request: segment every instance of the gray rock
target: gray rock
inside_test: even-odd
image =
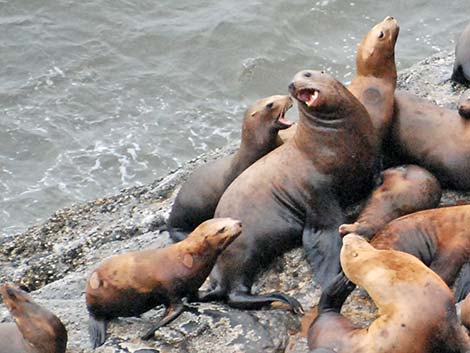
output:
[[[23,233],[0,240],[0,282],[10,281],[21,285],[33,292],[33,296],[37,301],[57,314],[66,326],[69,333],[68,353],[90,352],[87,330],[87,313],[85,305],[85,283],[90,272],[105,258],[115,254],[148,247],[161,247],[171,244],[167,232],[160,233],[158,229],[166,218],[179,186],[194,168],[232,152],[237,144],[235,141],[232,145],[194,159],[183,168],[171,172],[166,176],[149,185],[126,189],[114,196],[105,197],[58,211],[42,224],[32,227]],[[154,340],[143,342],[139,338],[163,312],[163,308],[156,308],[138,318],[123,318],[111,322],[108,329],[108,339],[103,347],[98,348],[96,352],[168,353],[179,352],[216,352],[220,353],[253,352],[307,352],[305,336],[297,332],[309,325],[309,320],[294,316],[282,308],[260,311],[243,311],[232,309],[222,304],[196,304],[171,324],[156,331]],[[411,91],[438,104],[455,109],[462,87],[447,80],[452,70],[453,54],[440,54],[427,59],[400,73],[398,87]],[[311,272],[300,249],[295,249],[277,261],[255,284],[254,291],[261,292],[280,290],[296,297],[306,309],[311,309],[317,304],[320,292],[311,279]],[[375,308],[362,291],[356,291],[342,311],[359,325],[365,325],[375,318]],[[441,204],[451,204],[461,201],[470,201],[470,194],[446,191]],[[10,317],[5,307],[0,305],[0,321],[9,321]]]

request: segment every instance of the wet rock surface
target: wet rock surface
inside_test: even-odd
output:
[[[88,340],[85,300],[85,283],[92,270],[104,259],[112,255],[149,247],[163,247],[171,243],[167,233],[158,230],[168,215],[169,209],[180,185],[194,168],[232,152],[237,143],[189,161],[187,165],[148,185],[123,190],[118,195],[105,197],[58,211],[44,223],[31,228],[22,234],[0,240],[0,283],[7,281],[16,283],[31,291],[34,298],[57,315],[67,327],[69,336],[68,352],[92,352]],[[216,352],[220,353],[255,352],[308,352],[304,334],[313,316],[320,292],[311,279],[311,273],[301,249],[295,249],[276,261],[270,270],[257,281],[253,289],[256,292],[282,291],[297,298],[309,313],[303,320],[280,307],[259,311],[244,311],[232,309],[225,305],[212,303],[193,305],[171,324],[158,330],[153,341],[143,341],[139,338],[163,313],[163,308],[157,308],[146,313],[139,318],[124,318],[112,321],[108,328],[108,340],[95,352],[135,352],[139,353],[162,352]],[[398,87],[412,92],[448,108],[455,109],[460,95],[466,87],[448,81],[452,70],[453,54],[440,54],[427,59],[400,73]],[[375,308],[363,291],[356,290],[343,309],[345,314],[360,325],[367,325],[375,316]],[[446,205],[470,201],[470,192],[445,191],[441,204]],[[11,320],[5,307],[0,305],[0,321]]]

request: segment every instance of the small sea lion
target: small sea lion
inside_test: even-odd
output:
[[[310,328],[308,334],[308,344],[310,349],[324,348],[339,353],[347,352],[370,353],[380,352],[385,353],[427,353],[431,352],[452,353],[467,353],[470,349],[470,339],[458,319],[452,292],[439,276],[413,256],[399,251],[376,249],[361,236],[351,233],[344,237],[341,252],[341,264],[347,278],[340,274],[323,292],[320,300],[319,315]],[[339,312],[350,290],[349,280],[366,290],[378,308],[379,316],[368,328],[358,328]]]
[[[461,117],[465,118],[466,119],[470,119],[470,89],[467,89],[461,96],[458,103],[458,111]]]
[[[470,261],[470,205],[459,205],[421,211],[398,218],[384,226],[371,240],[371,245],[378,249],[392,249],[402,251],[415,256],[436,273],[450,286],[454,283],[463,265]],[[456,299],[460,300],[461,295],[466,294],[456,289]],[[461,285],[466,285],[463,280]]]
[[[247,169],[231,184],[223,195],[216,209],[216,217],[238,217],[244,225],[242,233],[220,256],[211,275],[214,286],[202,299],[209,300],[224,300],[231,306],[249,309],[256,309],[276,301],[285,302],[294,311],[300,311],[297,301],[283,294],[251,295],[251,287],[258,274],[267,268],[274,258],[303,243],[318,282],[323,285],[339,271],[339,250],[342,242],[337,230],[344,218],[341,207],[363,197],[371,190],[377,154],[377,145],[369,115],[362,104],[338,81],[324,72],[305,70],[296,74],[289,87],[291,94],[298,102],[299,116],[298,127],[293,138],[259,160]]]
[[[426,169],[436,176],[442,187],[463,190],[470,190],[470,120],[461,117],[457,111],[440,107],[427,100],[410,93],[397,91],[395,95],[395,113],[392,124],[390,141],[385,147],[386,154],[397,163],[407,163],[416,164]]]
[[[92,344],[94,348],[103,344],[106,338],[106,328],[107,322],[116,317],[137,316],[159,305],[163,304],[167,308],[163,318],[142,337],[147,340],[152,337],[156,329],[167,324],[179,316],[184,309],[182,298],[187,297],[191,299],[197,297],[197,291],[209,274],[218,256],[241,232],[241,222],[226,218],[208,220],[200,225],[184,240],[165,248],[137,251],[115,256],[103,262],[91,275],[88,281],[86,291],[86,302],[90,317],[89,331]]]
[[[349,233],[356,233],[370,240],[383,226],[392,220],[404,215],[418,211],[433,208],[438,206],[442,193],[440,185],[436,178],[426,170],[418,166],[412,165],[399,166],[401,167],[390,168],[382,172],[382,183],[371,195],[355,223],[342,225],[339,229],[340,235],[344,236]]]
[[[470,81],[470,25],[469,23],[459,37],[456,43],[455,54],[455,60],[452,74],[451,79],[462,84],[468,84]]]
[[[3,300],[15,321],[15,323],[4,323],[0,324],[0,353],[62,353],[66,352],[67,340],[67,332],[61,321],[53,314],[49,311],[35,303],[27,293],[12,285],[5,283],[0,289]]]
[[[288,128],[292,123],[285,118],[285,114],[292,106],[292,99],[288,96],[276,95],[258,100],[246,110],[243,121],[240,147],[236,153],[217,160],[201,167],[191,174],[188,179],[182,186],[176,197],[167,222],[167,228],[173,241],[179,241],[183,239],[200,223],[213,217],[215,210],[220,198],[225,190],[240,173],[257,160],[281,144],[278,135],[279,130]]]

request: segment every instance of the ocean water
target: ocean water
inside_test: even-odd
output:
[[[345,83],[352,79],[356,48],[363,35],[375,24],[388,15],[396,16],[401,28],[396,54],[399,69],[405,68],[435,52],[453,50],[455,39],[470,18],[470,0],[398,0],[392,1],[352,0],[289,1],[263,0],[240,2],[230,0],[173,1],[49,0],[0,0],[0,234],[12,235],[44,220],[58,208],[114,193],[125,187],[147,183],[202,153],[238,139],[243,112],[250,103],[264,96],[287,93],[287,85],[296,72],[306,68],[327,70]],[[291,112],[290,118],[295,121],[295,112]]]

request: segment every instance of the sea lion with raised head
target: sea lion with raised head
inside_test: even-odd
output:
[[[16,323],[4,323],[0,324],[0,353],[65,353],[67,344],[67,332],[63,324],[56,316],[46,309],[35,303],[27,293],[16,287],[7,283],[0,287],[0,292],[3,298],[4,303],[10,312]]]
[[[184,309],[182,298],[187,297],[192,299],[197,297],[197,291],[209,274],[218,256],[241,232],[241,222],[227,218],[208,220],[197,227],[185,240],[161,249],[153,249],[131,252],[125,254],[114,256],[102,263],[91,275],[88,281],[86,291],[86,302],[90,317],[90,324],[89,329],[91,341],[94,348],[103,344],[106,338],[106,328],[107,322],[116,317],[126,317],[139,315],[159,305],[163,305],[167,308],[163,318],[142,337],[147,340],[152,337],[156,329],[167,324],[179,316]]]
[[[437,207],[439,203],[442,193],[440,185],[436,178],[426,170],[418,166],[412,165],[399,166],[401,167],[389,168],[382,172],[382,184],[374,190],[360,214],[356,222],[352,224],[345,224],[339,227],[339,231],[342,236],[351,233],[356,233],[370,240],[379,230],[389,222],[401,216],[422,210]]]
[[[308,334],[308,344],[310,349],[324,348],[339,353],[353,352],[364,353],[427,353],[431,352],[450,353],[465,353],[470,351],[470,339],[457,317],[453,295],[449,288],[438,275],[413,256],[399,251],[376,249],[361,236],[352,233],[343,237],[343,246],[341,250],[341,264],[347,278],[340,274],[323,292],[320,300],[319,315],[310,328]],[[366,290],[378,308],[379,317],[366,328],[358,328],[339,312],[350,290],[349,280]]]
[[[291,306],[292,310],[298,311],[299,307],[294,299],[278,292],[265,295],[251,295],[251,287],[258,274],[267,268],[274,258],[303,243],[307,253],[307,258],[313,267],[317,282],[323,285],[339,271],[339,251],[341,243],[337,227],[344,222],[342,207],[363,197],[371,190],[377,154],[377,145],[369,115],[362,104],[339,82],[324,72],[305,70],[296,74],[289,87],[291,94],[298,102],[299,116],[298,127],[293,138],[255,163],[242,173],[229,187],[223,195],[216,209],[216,216],[238,217],[244,225],[243,233],[220,256],[211,275],[214,285],[211,291],[204,296],[203,300],[225,300],[229,305],[241,308],[256,309],[276,301],[281,301]]]
[[[183,239],[198,225],[204,221],[213,217],[217,204],[224,191],[240,173],[257,160],[281,144],[277,133],[293,124],[285,118],[285,114],[292,106],[292,99],[288,96],[276,95],[258,100],[246,110],[243,121],[240,147],[236,153],[202,166],[190,175],[187,181],[183,184],[176,197],[167,222],[167,227],[171,237],[175,242]]]
[[[407,163],[416,164],[426,169],[436,176],[442,187],[463,190],[470,190],[470,120],[462,117],[457,111],[440,107],[427,100],[407,92],[397,91],[395,95],[395,111],[391,131],[391,138],[388,144],[384,146],[386,154],[397,164]]]
[[[470,24],[468,24],[464,30],[460,35],[456,43],[455,54],[455,60],[452,74],[451,79],[462,84],[466,84],[470,83]]]
[[[463,266],[470,261],[470,205],[459,205],[421,211],[398,218],[384,226],[371,240],[371,245],[378,249],[390,249],[402,251],[415,256],[436,273],[450,286],[454,283]],[[462,300],[461,296],[466,294],[456,288],[456,300]],[[461,285],[465,286],[465,279]]]

